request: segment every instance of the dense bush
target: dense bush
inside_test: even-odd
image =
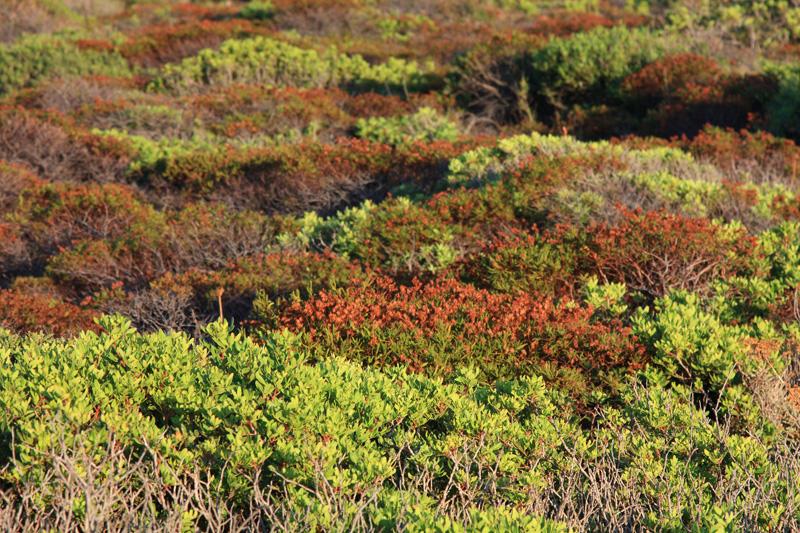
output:
[[[293,519],[311,527],[343,526],[356,521],[384,528],[409,524],[464,523],[540,528],[522,517],[558,507],[563,520],[588,527],[634,521],[656,528],[700,524],[746,524],[777,528],[798,519],[792,505],[773,513],[759,503],[771,498],[788,501],[795,497],[796,451],[762,434],[745,435],[710,418],[693,404],[690,389],[658,382],[664,376],[650,370],[647,387],[633,384],[625,388],[626,410],[604,410],[596,430],[586,431],[564,419],[559,402],[539,378],[529,377],[484,388],[469,369],[457,372],[447,384],[394,369],[365,369],[337,358],[311,365],[293,334],[269,334],[259,345],[217,323],[207,330],[209,340],[198,344],[181,335],[137,335],[125,321],[104,319],[101,334],[87,333],[70,342],[2,335],[1,387],[4,478],[13,484],[38,483],[66,499],[32,502],[22,509],[58,514],[60,505],[75,505],[77,519],[109,522],[127,517],[125,509],[143,504],[153,521],[170,515],[168,506],[147,498],[148,489],[128,497],[128,506],[110,507],[102,514],[91,510],[109,502],[99,491],[80,498],[54,490],[58,485],[45,474],[63,475],[67,467],[90,472],[96,485],[142,461],[158,462],[161,475],[115,481],[126,492],[160,483],[162,488],[188,486],[193,466],[201,463],[218,475],[214,490],[226,512],[242,513],[253,499],[263,502],[250,511],[261,524],[276,526]],[[725,393],[725,409],[744,404],[740,389],[729,387]],[[182,523],[198,527],[215,515],[184,513]],[[121,470],[101,469],[103,459],[114,456]],[[588,485],[609,492],[585,500]],[[750,492],[757,482],[746,474],[758,469],[760,493]],[[65,430],[50,438],[53,419]],[[263,465],[259,477],[250,475],[256,465]],[[15,504],[22,494],[7,495]]]
[[[316,51],[304,49],[263,36],[250,39],[225,41],[216,51],[208,49],[175,65],[166,65],[153,87],[177,90],[184,90],[203,85],[221,85],[252,82],[278,86],[309,87],[326,87],[353,84],[358,86],[378,88],[414,88],[424,83],[424,75],[415,63],[392,58],[385,64],[371,65],[361,57],[342,54],[331,48],[320,54]]]
[[[531,52],[528,60],[532,87],[551,105],[558,107],[573,103],[577,100],[593,100],[618,97],[621,83],[626,77],[664,53],[664,40],[656,33],[642,29],[629,29],[625,27],[604,28],[600,27],[586,33],[580,33],[570,37],[553,39],[539,50]]]
[[[605,281],[623,282],[632,289],[639,290],[651,295],[661,296],[673,289],[685,289],[696,292],[702,292],[711,281],[746,270],[755,243],[740,226],[723,227],[710,222],[706,219],[693,219],[660,212],[625,212],[622,222],[614,227],[600,226],[590,229],[590,241],[587,247],[587,257],[592,269]]]
[[[454,141],[459,134],[457,125],[446,117],[440,116],[434,109],[424,107],[411,115],[395,117],[376,117],[364,119],[359,119],[356,123],[356,136],[389,145],[395,145],[418,141],[446,140]]]
[[[345,355],[374,364],[404,364],[413,369],[445,375],[469,361],[490,376],[497,377],[555,368],[569,376],[569,371],[584,373],[592,379],[605,372],[624,372],[640,368],[645,358],[635,339],[621,323],[613,321],[607,324],[592,320],[592,310],[568,301],[557,303],[551,299],[538,297],[535,293],[499,296],[446,278],[427,283],[416,280],[409,286],[398,286],[390,280],[380,279],[358,284],[340,293],[322,292],[315,299],[291,305],[281,317],[282,323],[297,330],[308,331],[313,341],[325,347],[331,344],[346,347]],[[583,392],[587,386],[578,379],[568,387],[574,393]]]
[[[7,162],[21,164],[29,168],[45,178],[56,181],[114,181],[120,179],[129,163],[130,157],[126,146],[111,139],[96,136],[62,122],[56,117],[39,116],[16,107],[0,107],[0,157]]]
[[[97,75],[124,76],[130,73],[127,63],[120,55],[114,52],[98,51],[80,48],[71,40],[34,35],[24,37],[12,44],[0,45],[0,95],[16,89],[29,86],[44,78],[55,76],[84,75]]]

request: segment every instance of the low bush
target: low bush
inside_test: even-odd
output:
[[[486,250],[478,256],[473,276],[479,284],[484,285],[494,291],[511,294],[521,292],[554,296],[572,292],[574,283],[573,279],[578,261],[575,250],[577,246],[571,244],[563,235],[556,237],[548,235],[542,235],[537,232],[529,233],[518,231],[511,231],[492,242]]]
[[[769,128],[774,134],[799,139],[800,133],[796,127],[797,119],[800,114],[800,71],[796,64],[778,64],[776,65],[768,65],[767,72],[777,83],[777,90],[770,97],[766,105]]]
[[[393,58],[384,64],[370,65],[360,56],[341,54],[332,48],[320,54],[314,50],[308,50],[266,37],[255,37],[250,39],[225,41],[216,51],[208,49],[177,64],[165,66],[153,87],[157,89],[184,90],[208,85],[221,86],[237,83],[260,83],[275,86],[310,87],[327,87],[351,84],[367,88],[394,90],[406,88],[417,89],[424,86],[424,76],[417,64]]]
[[[700,218],[689,218],[662,212],[624,212],[622,223],[613,227],[601,225],[589,229],[590,236],[586,251],[589,268],[604,281],[625,283],[629,288],[660,297],[674,288],[700,292],[706,290],[710,282],[746,270],[753,253],[755,241],[739,226],[721,226]]]
[[[75,75],[79,76],[94,75],[125,76],[130,75],[130,70],[125,60],[118,54],[114,52],[97,51],[79,48],[73,41],[48,36],[30,35],[22,38],[12,44],[0,45],[0,95],[22,88],[49,77]]]
[[[85,331],[95,331],[99,329],[94,320],[99,314],[92,310],[88,310],[64,301],[56,296],[35,294],[28,294],[15,290],[0,290],[0,327],[19,333],[41,332],[63,337],[77,335]]]
[[[532,44],[527,41],[512,40],[510,43],[499,40],[478,45],[457,57],[448,80],[449,84],[459,103],[466,109],[499,127],[507,123],[533,124],[536,117],[529,103],[530,84],[526,76],[524,57],[525,50]]]
[[[457,125],[446,117],[441,116],[434,110],[424,106],[414,114],[389,118],[379,117],[360,119],[356,122],[355,131],[357,137],[362,138],[389,145],[396,145],[419,141],[427,141],[440,140],[455,141],[459,134]]]
[[[696,54],[687,53],[661,57],[625,78],[622,83],[621,88],[627,97],[639,101],[644,109],[659,103],[667,98],[673,98],[698,86],[707,86],[716,84],[722,74],[720,67],[714,60]]]
[[[281,316],[281,323],[297,331],[306,331],[323,352],[337,346],[349,357],[380,365],[401,363],[419,371],[444,375],[470,360],[491,378],[539,370],[556,368],[568,375],[570,369],[584,379],[597,380],[602,373],[625,372],[639,368],[645,362],[644,354],[629,330],[617,322],[605,323],[592,321],[592,310],[569,301],[559,302],[534,294],[494,294],[445,277],[426,283],[416,280],[409,286],[399,286],[388,279],[369,280],[339,292],[324,291],[306,302],[293,303]],[[585,392],[587,384],[573,375],[568,389],[577,394]]]
[[[59,124],[60,117],[56,117],[52,120],[18,108],[0,107],[0,158],[11,163],[16,163],[26,166],[44,178],[56,181],[95,181],[102,182],[118,180],[122,177],[130,161],[129,149],[126,145],[111,139],[96,136],[65,123]]]
[[[664,39],[656,33],[645,29],[630,29],[623,26],[597,29],[565,38],[555,38],[541,48],[530,53],[528,62],[530,85],[548,104],[558,109],[565,105],[570,105],[579,100],[585,102],[619,98],[621,84],[626,77],[665,53]]]
[[[458,258],[459,252],[452,246],[457,228],[449,227],[440,219],[404,198],[384,201],[379,207],[368,201],[358,207],[349,208],[333,216],[324,219],[313,213],[305,214],[295,235],[287,234],[282,239],[288,245],[296,244],[314,249],[330,249],[349,258],[357,259],[370,266],[385,269],[390,272],[407,275],[424,272],[435,272],[449,266]]]
[[[200,21],[194,20],[173,24],[159,24],[142,27],[136,31],[120,47],[120,54],[133,64],[149,67],[156,67],[192,56],[204,49],[215,48],[225,41],[234,37],[244,38],[259,33],[258,29],[242,20],[214,20],[205,19]]]

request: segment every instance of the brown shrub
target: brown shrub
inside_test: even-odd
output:
[[[61,126],[49,120],[42,119],[20,107],[0,108],[0,159],[27,166],[44,178],[56,181],[113,181],[121,179],[128,166],[129,162],[125,147],[108,138],[102,138],[86,132],[70,130],[65,125]]]

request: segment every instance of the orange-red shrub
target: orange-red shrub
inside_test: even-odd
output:
[[[404,363],[417,370],[430,366],[447,371],[454,364],[474,363],[490,373],[501,374],[527,367],[553,363],[591,373],[600,369],[620,368],[624,370],[639,368],[644,360],[644,352],[629,329],[616,320],[604,323],[592,319],[593,310],[568,300],[561,302],[532,293],[496,294],[447,278],[439,278],[427,283],[415,279],[410,286],[399,286],[389,278],[379,278],[358,283],[342,291],[323,291],[309,301],[293,303],[281,316],[281,324],[296,331],[306,331],[314,341],[323,343],[332,338],[343,346],[355,345],[360,356],[380,364]],[[444,361],[437,361],[436,345],[445,350]]]
[[[621,222],[614,227],[599,223],[589,228],[589,242],[584,250],[590,271],[606,282],[624,282],[631,288],[655,296],[663,295],[671,288],[702,292],[712,280],[745,270],[755,250],[755,240],[747,235],[744,229],[728,231],[704,218],[692,218],[660,211],[645,212],[623,210]]]
[[[736,131],[729,129],[714,128],[708,127],[690,140],[684,139],[679,143],[696,156],[709,160],[726,171],[734,170],[738,168],[759,169],[763,172],[771,172],[790,177],[793,181],[800,177],[800,148],[792,140],[776,137],[764,131],[750,132],[746,130]]]
[[[76,334],[82,331],[98,331],[99,327],[92,319],[98,314],[94,311],[83,309],[75,305],[64,302],[55,297],[35,294],[26,294],[13,290],[0,290],[0,326],[19,333],[36,332],[44,332],[59,336],[67,336]]]
[[[721,71],[717,63],[712,59],[692,53],[685,53],[663,57],[653,62],[627,77],[622,84],[622,89],[632,98],[643,101],[649,105],[668,98],[679,98],[690,95],[701,87],[715,89],[720,89],[715,83],[721,75]]]
[[[44,178],[61,181],[107,181],[121,178],[130,161],[126,147],[119,142],[78,129],[65,117],[54,114],[35,113],[20,107],[0,107],[0,159],[27,166]]]
[[[597,13],[574,11],[557,11],[536,17],[529,31],[533,33],[544,35],[562,37],[581,32],[586,32],[598,27],[611,27],[621,23],[630,27],[638,26],[646,23],[647,17],[627,14],[613,18]]]
[[[176,62],[186,57],[191,56],[205,48],[215,48],[225,40],[266,33],[264,29],[259,29],[247,20],[205,20],[193,20],[176,24],[163,24],[141,28],[131,35],[120,48],[121,54],[133,63],[147,67],[154,67],[171,62]]]

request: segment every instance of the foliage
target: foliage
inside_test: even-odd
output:
[[[640,531],[795,531],[800,520],[800,179],[797,9],[787,1],[588,0],[384,2],[345,0],[186,2],[11,0],[0,28],[0,316],[0,530],[6,531]]]
[[[469,368],[456,373],[448,383],[390,369],[366,369],[340,359],[309,364],[295,334],[273,333],[256,343],[219,322],[207,327],[208,340],[197,343],[180,334],[137,335],[123,319],[101,319],[102,333],[86,333],[69,342],[2,335],[1,419],[3,439],[6,481],[44,480],[49,458],[61,448],[50,436],[53,421],[73,431],[61,434],[67,446],[87,446],[91,456],[102,457],[110,440],[125,450],[143,446],[145,454],[159,457],[165,486],[178,485],[198,462],[217,472],[222,499],[236,494],[246,502],[249,493],[284,483],[285,491],[273,505],[314,509],[303,521],[323,528],[357,519],[385,525],[407,520],[419,527],[436,523],[449,530],[464,510],[475,522],[493,528],[509,521],[516,525],[539,504],[578,504],[580,491],[569,486],[593,482],[589,470],[623,477],[603,487],[618,493],[603,513],[616,513],[632,506],[651,527],[677,527],[691,523],[713,523],[738,508],[746,513],[740,520],[775,526],[796,520],[796,508],[783,506],[777,514],[755,506],[746,492],[727,505],[707,482],[718,475],[728,485],[747,483],[741,474],[758,469],[762,488],[787,503],[797,495],[781,473],[779,448],[763,435],[716,434],[717,425],[693,404],[688,388],[656,385],[661,376],[653,370],[645,374],[650,386],[631,385],[625,389],[626,410],[605,409],[597,430],[591,433],[563,419],[557,397],[548,391],[540,377],[527,377],[490,387],[480,386]],[[359,514],[359,493],[381,494]],[[493,504],[482,513],[472,510],[479,492]],[[254,485],[248,481],[247,471],[262,464],[263,477]],[[575,514],[565,515],[603,523],[604,516]],[[450,489],[459,485],[466,500],[453,500]],[[678,499],[664,500],[659,492],[671,490]],[[735,406],[732,387],[725,405]],[[636,491],[621,479],[637,480]],[[326,502],[319,492],[339,496]],[[100,470],[95,473],[101,480],[112,472]],[[434,512],[437,502],[450,502]],[[261,519],[274,524],[275,515]]]
[[[160,77],[154,83],[154,87],[175,90],[184,90],[203,85],[224,85],[251,82],[277,86],[312,87],[325,87],[352,84],[358,86],[378,88],[407,87],[412,88],[423,85],[423,73],[415,63],[392,58],[384,64],[371,65],[358,55],[351,56],[339,53],[334,47],[321,52],[304,49],[276,40],[263,37],[255,37],[250,39],[225,41],[217,50],[206,49],[178,64],[165,66]]]
[[[74,76],[95,75],[124,76],[129,74],[128,64],[118,53],[81,49],[73,42],[66,39],[34,35],[25,37],[14,43],[0,46],[0,95],[21,88],[29,86],[45,78],[55,76]]]
[[[711,281],[731,275],[747,268],[748,259],[753,250],[754,241],[747,237],[741,226],[722,227],[709,222],[705,219],[694,219],[656,212],[625,212],[621,223],[614,227],[600,226],[588,229],[591,235],[586,251],[586,255],[591,267],[603,281],[621,282],[633,289],[660,296],[672,289],[685,289],[695,292],[702,292]]]
[[[363,138],[389,145],[395,145],[417,141],[447,140],[452,141],[456,140],[458,133],[457,125],[445,117],[440,116],[433,108],[423,107],[412,115],[395,117],[375,117],[364,119],[359,119],[356,123],[356,134],[359,138]]]
[[[531,86],[552,105],[557,106],[573,102],[577,99],[593,99],[616,96],[619,91],[619,85],[625,77],[664,53],[663,40],[656,34],[647,30],[622,27],[600,28],[570,37],[553,39],[540,49],[530,53],[529,63]]]

